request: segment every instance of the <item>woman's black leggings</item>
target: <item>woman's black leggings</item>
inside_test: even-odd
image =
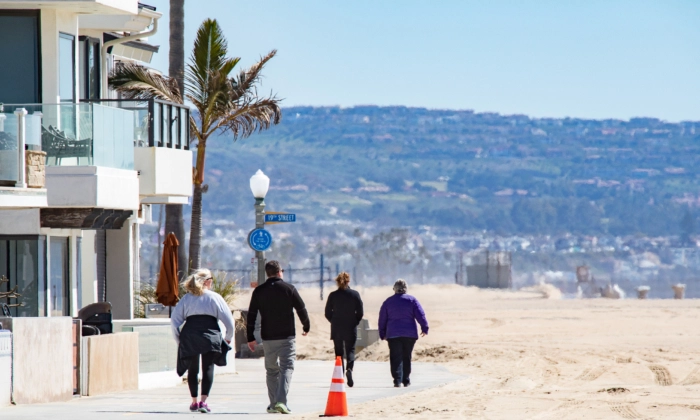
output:
[[[201,355],[203,373],[202,371],[201,394],[208,396],[212,387],[214,376],[214,357],[219,354],[214,352],[210,352],[205,354]],[[187,375],[189,390],[190,388],[191,397],[196,398],[198,395],[198,382],[199,364],[200,354],[191,358],[190,365],[188,369],[188,377]]]

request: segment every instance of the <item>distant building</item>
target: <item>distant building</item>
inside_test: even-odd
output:
[[[491,288],[508,289],[512,287],[512,277],[511,273],[512,261],[510,252],[494,251],[484,250],[479,253],[471,257],[471,261],[466,267],[466,272],[467,276],[466,281],[467,285],[482,288]]]

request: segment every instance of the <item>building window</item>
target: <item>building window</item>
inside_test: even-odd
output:
[[[79,39],[80,69],[80,100],[93,100],[100,99],[100,85],[101,81],[100,70],[100,43],[99,39],[82,36]]]
[[[0,63],[0,103],[41,103],[40,71],[39,12],[34,10],[0,10]]]
[[[50,273],[49,284],[50,310],[51,316],[70,316],[70,301],[69,297],[70,291],[69,262],[69,239],[65,237],[50,237],[49,266]]]
[[[59,58],[58,62],[59,68],[59,96],[61,102],[74,102],[75,82],[75,37],[72,35],[61,33],[59,35]]]

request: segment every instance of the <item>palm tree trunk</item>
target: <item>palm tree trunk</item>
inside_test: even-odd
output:
[[[182,97],[184,98],[184,74],[185,64],[184,41],[184,0],[169,0],[170,7],[169,34],[169,76],[177,80]]]
[[[198,183],[194,185],[194,193],[193,198],[189,247],[190,265],[190,272],[200,268],[201,241],[202,235],[202,185]]]
[[[184,41],[184,0],[170,0],[169,29],[169,75],[177,79],[181,94],[184,91],[184,70],[185,64]],[[179,277],[182,279],[188,272],[184,222],[183,213],[183,205],[179,204],[168,204],[166,207],[166,235],[170,232],[174,233],[180,245],[178,248],[178,257]]]
[[[194,192],[192,206],[189,252],[190,272],[200,268],[201,245],[202,233],[202,200],[204,177],[206,150],[206,138],[200,138],[197,145],[196,166],[194,182]]]

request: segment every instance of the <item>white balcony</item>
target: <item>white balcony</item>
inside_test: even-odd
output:
[[[173,149],[161,147],[141,147],[135,149],[135,168],[139,173],[139,191],[141,202],[145,204],[184,204],[188,203],[188,197],[192,195],[192,152],[189,150]]]
[[[55,166],[47,168],[46,184],[48,192],[48,206],[53,207],[64,207],[83,208],[87,207],[130,210],[137,210],[139,206],[139,183],[136,171],[98,166]]]
[[[144,204],[187,204],[189,198],[192,194],[192,153],[189,149],[189,127],[190,111],[186,106],[158,100],[143,101],[115,100],[101,100],[101,104],[109,104],[120,109],[133,111],[136,115],[134,133],[134,168],[139,174],[139,188],[140,202]]]
[[[192,193],[192,153],[189,149],[189,109],[185,106],[159,101],[133,101],[103,100],[98,103],[80,103],[4,105],[6,121],[4,132],[0,132],[0,141],[16,138],[17,124],[13,111],[24,107],[29,113],[26,117],[26,142],[29,147],[46,151],[46,186],[48,194],[43,190],[45,206],[56,207],[91,207],[126,210],[137,210],[140,204],[185,204]],[[12,187],[18,178],[18,149],[0,145],[0,186]],[[11,205],[0,197],[0,207],[23,207],[30,203],[32,207],[40,204],[34,198],[41,193],[27,191],[23,196],[16,191]]]

